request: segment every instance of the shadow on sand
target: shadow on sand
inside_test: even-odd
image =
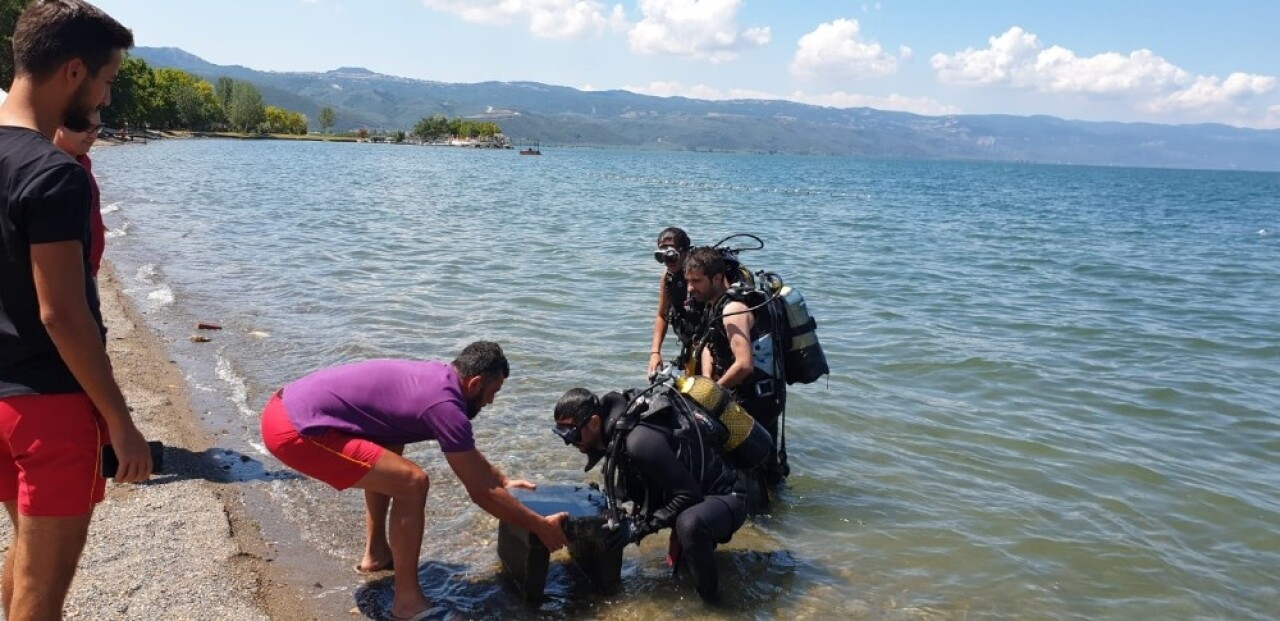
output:
[[[200,479],[218,483],[229,483],[253,481],[290,480],[304,478],[291,470],[268,470],[261,461],[249,456],[232,450],[219,447],[213,447],[202,452],[195,452],[179,446],[165,446],[164,451],[164,473],[156,475],[140,485],[160,485],[192,479]]]

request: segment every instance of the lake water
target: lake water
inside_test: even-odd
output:
[[[806,295],[833,372],[828,381],[791,388],[786,421],[793,473],[772,515],[752,520],[720,554],[726,610],[704,609],[687,581],[671,581],[663,563],[665,535],[628,550],[622,594],[590,595],[561,568],[553,572],[547,603],[526,608],[497,570],[494,521],[469,503],[433,444],[411,449],[433,478],[423,559],[429,597],[461,617],[991,619],[1275,619],[1280,611],[1280,174],[551,149],[538,158],[497,151],[358,144],[191,140],[94,151],[111,238],[106,253],[153,327],[169,338],[219,445],[250,460],[233,471],[277,533],[292,534],[311,571],[327,577],[315,598],[350,608],[362,538],[360,495],[285,476],[257,439],[257,414],[272,389],[319,367],[375,357],[450,358],[478,337],[501,342],[513,363],[512,376],[495,403],[476,420],[479,447],[507,474],[543,482],[583,481],[582,457],[549,432],[551,407],[566,388],[618,389],[642,384],[660,269],[650,254],[659,229],[677,224],[703,244],[740,231],[758,234],[768,246],[743,257],[750,267],[775,270]],[[205,345],[188,341],[196,319],[224,325]]]

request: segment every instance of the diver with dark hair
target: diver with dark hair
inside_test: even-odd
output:
[[[753,287],[739,286],[740,264],[721,248],[701,247],[690,251],[684,262],[684,274],[690,298],[706,306],[701,335],[696,338],[695,349],[699,372],[733,393],[735,399],[775,440],[774,451],[763,466],[764,480],[772,485],[780,482],[789,472],[784,449],[779,451],[776,442],[780,437],[779,420],[785,408],[786,383],[778,321],[769,305],[770,299],[764,292]]]
[[[624,546],[665,528],[672,528],[668,559],[677,573],[685,565],[693,575],[697,592],[705,602],[718,602],[718,574],[713,552],[718,544],[726,543],[746,520],[745,484],[739,482],[739,474],[722,451],[726,431],[694,403],[672,391],[650,398],[643,391],[609,392],[602,398],[581,387],[567,391],[554,407],[555,431],[563,440],[589,456],[586,471],[605,460],[605,490],[612,508],[623,502],[634,503],[631,515],[611,514],[616,526],[614,545]]]
[[[690,304],[687,295],[687,287],[684,279],[683,262],[691,246],[690,238],[685,231],[677,227],[667,227],[659,233],[654,258],[665,266],[659,290],[658,305],[654,322],[646,372],[650,377],[663,365],[662,346],[669,327],[681,342],[681,354],[676,358],[677,366],[683,366],[692,355],[692,343],[698,331],[703,312],[700,304]]]

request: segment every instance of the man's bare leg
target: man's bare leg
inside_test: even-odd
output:
[[[37,517],[18,515],[18,524],[12,549],[12,562],[7,565],[13,581],[13,589],[8,608],[8,621],[27,621],[61,619],[63,606],[76,571],[78,561],[85,544],[92,515],[90,511],[82,515],[71,517]]]
[[[13,530],[13,539],[7,549],[4,558],[2,579],[0,579],[0,597],[2,597],[3,611],[6,619],[10,618],[10,606],[13,595],[13,557],[17,541],[19,521],[16,501],[4,502]]]
[[[384,494],[365,490],[364,495],[366,511],[366,545],[362,559],[357,567],[359,571],[368,572],[381,571],[393,566],[391,550],[386,533],[387,527],[387,516],[391,497]]]
[[[392,556],[386,532],[387,526],[387,515],[391,497],[365,489],[364,495],[366,511],[366,545],[363,557],[356,569],[365,572],[381,571],[392,567]],[[402,456],[404,445],[386,447],[387,450]]]
[[[421,590],[417,572],[425,519],[425,502],[429,489],[429,477],[420,467],[392,451],[386,451],[355,487],[391,498],[389,512],[388,539],[394,571],[394,597],[390,612],[396,618],[410,618],[430,607]]]

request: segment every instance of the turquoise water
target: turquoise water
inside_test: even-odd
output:
[[[497,574],[493,521],[469,503],[432,445],[410,452],[433,476],[423,568],[432,599],[465,617],[694,617],[928,619],[1271,619],[1280,616],[1280,174],[549,149],[540,159],[502,152],[381,145],[213,141],[171,141],[94,151],[112,236],[106,253],[154,327],[170,339],[220,443],[278,472],[279,464],[255,448],[257,411],[273,388],[318,367],[375,356],[449,357],[473,338],[498,340],[513,360],[513,376],[493,406],[476,419],[480,447],[509,475],[549,482],[581,480],[582,458],[549,433],[551,406],[566,388],[614,389],[642,383],[660,268],[650,255],[657,230],[679,224],[704,243],[741,230],[764,237],[766,249],[743,257],[754,267],[774,269],[806,294],[833,372],[829,380],[791,390],[786,428],[794,473],[775,513],[750,523],[721,554],[727,610],[704,610],[687,582],[671,582],[662,563],[665,540],[628,551],[624,593],[606,598],[589,595],[560,571],[542,608],[526,609]],[[348,607],[360,545],[360,499],[310,482],[258,475],[239,484],[266,492],[281,524],[297,533]],[[208,345],[186,340],[196,318],[225,325]]]

